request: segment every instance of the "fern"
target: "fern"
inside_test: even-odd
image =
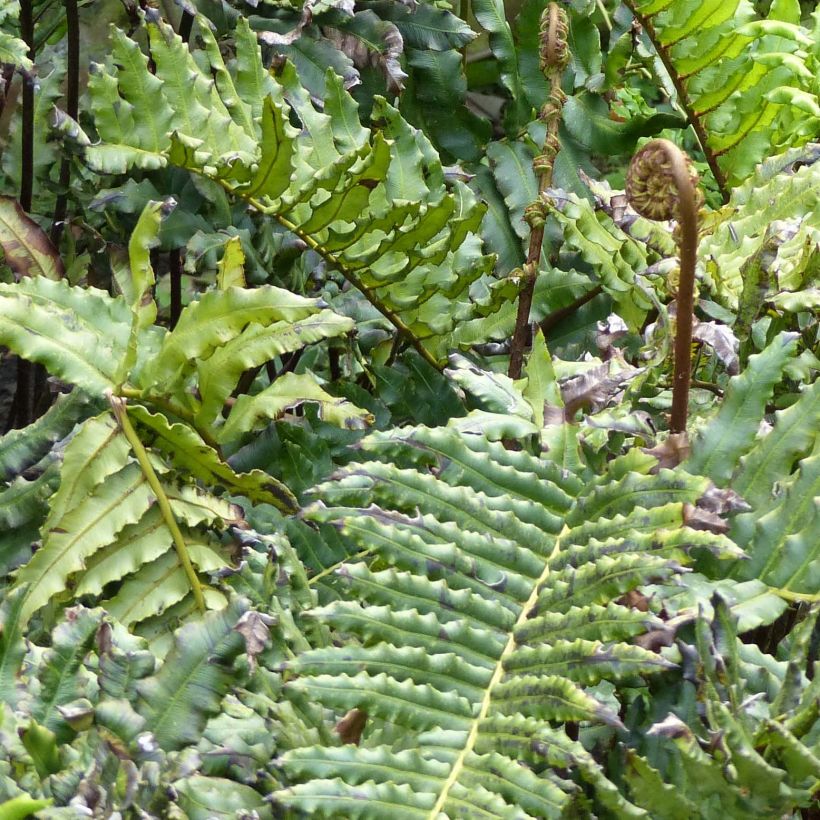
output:
[[[573,787],[554,775],[555,769],[570,770],[594,786],[598,799],[618,816],[642,815],[610,783],[587,750],[567,736],[560,724],[576,721],[622,727],[617,711],[598,697],[593,687],[603,679],[631,687],[645,677],[671,668],[665,659],[628,641],[655,620],[616,601],[625,593],[652,579],[674,579],[694,544],[726,556],[738,554],[727,538],[686,528],[683,508],[698,501],[709,481],[666,469],[655,475],[616,469],[598,479],[563,469],[559,464],[448,429],[413,428],[368,437],[362,444],[367,461],[347,466],[316,491],[321,500],[307,510],[309,520],[335,523],[349,541],[372,556],[370,563],[345,564],[338,571],[358,600],[340,600],[313,612],[313,617],[353,639],[347,647],[310,650],[285,665],[292,676],[284,691],[295,703],[316,701],[339,713],[358,708],[368,716],[367,729],[360,746],[303,748],[286,753],[280,762],[291,778],[305,782],[275,794],[278,805],[326,816],[383,817],[387,813],[410,817],[456,816],[467,811],[476,816],[558,816],[573,799]]]
[[[260,469],[238,474],[225,460],[218,447],[306,402],[319,404],[321,415],[342,426],[364,426],[370,417],[347,401],[328,395],[312,375],[285,375],[254,396],[241,396],[227,413],[228,400],[243,372],[281,354],[347,331],[353,324],[316,301],[270,286],[249,290],[231,285],[206,293],[185,308],[172,332],[155,324],[157,309],[150,292],[155,280],[149,254],[168,204],[152,201],[142,213],[129,244],[129,271],[120,274],[120,297],[39,276],[0,286],[0,340],[21,356],[40,363],[82,392],[61,402],[39,422],[0,441],[0,464],[8,484],[0,495],[0,518],[6,526],[1,556],[7,571],[21,564],[15,583],[26,588],[21,611],[24,622],[49,602],[65,603],[69,588],[76,596],[93,596],[129,626],[183,604],[191,594],[199,608],[224,606],[224,596],[201,585],[200,577],[230,565],[229,550],[216,533],[243,522],[242,511],[219,495],[225,491],[290,512],[296,509],[295,497],[279,480]],[[39,529],[41,545],[26,564]],[[53,447],[57,438],[71,434],[68,445]],[[98,414],[103,399],[111,410]]]
[[[702,239],[699,250],[704,280],[719,301],[739,313],[739,323],[744,330],[749,327],[767,301],[794,312],[813,309],[810,288],[815,272],[817,248],[820,244],[817,201],[820,184],[820,148],[814,143],[804,148],[793,150],[764,162],[752,177],[733,191],[728,204],[719,214],[713,229]]]
[[[242,60],[226,67],[206,23],[199,27],[209,64],[203,66],[165,23],[150,16],[146,23],[156,74],[150,73],[137,43],[116,30],[112,34],[111,65],[95,67],[90,84],[96,127],[103,143],[85,148],[87,163],[99,172],[120,173],[130,168],[154,169],[171,165],[204,175],[296,234],[344,275],[428,361],[435,364],[447,346],[447,336],[469,310],[469,286],[490,267],[492,259],[482,255],[476,231],[484,211],[467,187],[457,181],[447,192],[442,168],[429,141],[383,101],[373,115],[380,127],[371,131],[359,124],[356,105],[335,73],[328,71],[324,104],[319,110],[297,80],[293,66],[286,62],[276,78],[263,69],[258,42],[243,18],[236,32],[236,49]]]
[[[747,554],[750,560],[739,563],[731,569],[730,577],[740,580],[760,579],[787,600],[815,600],[817,591],[818,536],[820,521],[816,500],[820,491],[820,381],[809,382],[792,406],[776,413],[774,425],[763,435],[758,435],[768,399],[797,350],[796,334],[783,333],[760,354],[751,357],[748,368],[730,381],[724,401],[716,415],[692,443],[692,455],[684,466],[692,472],[709,476],[719,486],[731,487],[745,502],[747,509],[733,519],[730,536]]]
[[[817,28],[820,18],[815,14],[813,31],[800,26],[800,9],[798,3],[774,3],[766,19],[758,19],[751,2],[740,0],[727,3],[716,0],[631,0],[627,3],[646,30],[675,86],[680,103],[694,128],[721,191],[746,179],[761,159],[790,147],[802,145],[816,135],[820,108],[817,81]]]
[[[228,817],[232,809],[256,807],[265,817],[262,795],[248,785],[223,779],[218,769],[212,777],[199,772],[195,747],[204,733],[219,739],[221,726],[212,719],[229,691],[248,681],[236,659],[240,653],[256,651],[241,625],[261,613],[248,609],[247,601],[237,597],[225,608],[179,630],[163,662],[150,650],[147,642],[131,635],[99,609],[73,608],[48,636],[48,648],[23,641],[16,618],[21,592],[8,594],[0,608],[0,679],[8,683],[0,691],[0,737],[4,754],[0,766],[0,807],[11,812],[14,799],[32,811],[49,805],[52,816],[75,816],[93,811],[130,816],[164,817],[172,809],[171,796],[195,818],[199,801],[207,794],[209,811]],[[234,735],[223,748],[230,752],[239,741]],[[253,783],[256,772],[245,781]]]
[[[702,611],[695,624],[694,639],[687,651],[698,658],[700,669],[696,683],[700,715],[693,715],[685,693],[674,709],[647,732],[667,755],[662,774],[635,753],[628,757],[625,779],[635,800],[655,818],[701,817],[708,820],[724,817],[757,817],[792,816],[794,810],[815,804],[820,764],[817,755],[817,714],[813,702],[816,686],[805,677],[812,632],[817,620],[817,608],[808,611],[793,632],[787,660],[780,663],[738,640],[736,625],[727,601],[718,593],[711,599],[713,614],[709,619]],[[709,744],[708,738],[720,737],[719,749]]]

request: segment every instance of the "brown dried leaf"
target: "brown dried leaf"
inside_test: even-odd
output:
[[[617,602],[624,606],[643,612],[649,612],[649,600],[640,590],[634,589],[624,594]]]
[[[351,744],[358,745],[365,727],[368,716],[366,712],[358,708],[354,708],[347,712],[336,724],[335,729],[343,744]]]
[[[713,348],[716,354],[725,367],[729,375],[736,375],[739,371],[739,361],[738,357],[739,341],[728,326],[714,322],[697,322],[693,328],[692,334],[694,339],[703,342]]]
[[[643,635],[636,637],[633,642],[637,645],[649,651],[657,653],[661,648],[670,646],[674,643],[675,629],[668,627],[659,628],[651,630]]]
[[[699,508],[721,515],[750,511],[751,507],[739,494],[730,488],[719,488],[711,485],[696,503]]]
[[[256,658],[263,650],[269,641],[270,635],[269,626],[276,624],[276,619],[271,616],[253,610],[249,610],[243,614],[233,629],[241,634],[245,641],[247,653],[251,670],[255,669]]]
[[[672,433],[662,442],[651,448],[646,448],[642,451],[659,459],[657,469],[672,469],[681,463],[688,457],[690,449],[688,437],[686,433]]]
[[[408,75],[401,69],[400,58],[404,49],[402,35],[394,24],[380,19],[372,10],[364,10],[353,15],[352,22],[346,23],[344,28],[326,27],[322,30],[323,35],[338,49],[350,58],[356,67],[360,69],[369,66],[376,68],[384,74],[389,93],[396,94],[402,91]]]
[[[684,504],[683,513],[683,521],[684,525],[696,530],[710,531],[716,534],[726,534],[730,528],[727,522],[715,513],[689,504]]]
[[[602,409],[621,392],[625,384],[641,372],[640,368],[634,368],[613,357],[607,362],[561,384],[561,393],[565,408],[565,419],[572,419],[577,411],[583,407],[589,407],[591,412],[596,412]]]

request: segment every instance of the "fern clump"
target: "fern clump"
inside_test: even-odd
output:
[[[815,12],[812,29],[800,25],[800,8],[798,3],[774,3],[765,19],[760,19],[750,1],[742,0],[726,3],[716,0],[674,0],[665,3],[654,0],[631,0],[628,4],[648,33],[672,79],[679,101],[696,131],[715,177],[723,192],[749,176],[758,162],[773,154],[806,143],[816,135],[819,113],[817,75],[819,17]]]
[[[131,626],[175,608],[175,616],[225,606],[225,595],[207,585],[207,574],[231,566],[231,528],[245,528],[244,512],[227,494],[292,513],[298,507],[294,495],[278,478],[260,469],[238,472],[229,465],[220,448],[304,402],[315,403],[326,420],[344,427],[364,427],[370,416],[349,402],[326,392],[314,375],[287,373],[256,393],[229,400],[241,376],[248,369],[306,345],[349,332],[353,322],[326,308],[323,303],[268,285],[251,290],[224,282],[185,307],[172,331],[158,325],[150,252],[170,203],[152,202],[144,210],[129,244],[129,266],[120,272],[118,296],[38,276],[0,285],[0,341],[26,359],[42,364],[54,375],[75,386],[76,395],[60,401],[29,429],[11,433],[0,441],[0,461],[6,486],[0,493],[0,514],[7,527],[0,537],[3,570],[16,570],[14,587],[24,589],[21,616],[25,621],[48,604],[65,603],[78,595],[98,600],[125,625]]]
[[[196,57],[164,21],[150,15],[145,24],[156,69],[153,74],[137,43],[118,30],[112,32],[111,62],[95,66],[90,85],[95,125],[102,142],[85,147],[87,164],[98,172],[111,173],[176,166],[204,176],[291,231],[341,273],[381,312],[388,322],[432,364],[444,354],[453,326],[470,315],[470,285],[489,271],[493,258],[482,254],[476,231],[485,209],[461,181],[446,184],[442,166],[428,139],[383,100],[378,101],[371,130],[360,125],[357,107],[338,74],[328,70],[324,102],[318,107],[298,79],[292,64],[286,62],[275,75],[263,67],[259,44],[243,17],[235,31],[237,60],[226,66],[206,21],[198,28],[205,47]]]
[[[672,580],[681,573],[691,547],[705,548],[725,558],[739,553],[725,536],[686,527],[688,512],[708,490],[708,480],[678,471],[648,472],[653,460],[626,455],[599,478],[565,469],[549,457],[540,458],[449,429],[410,428],[364,439],[361,462],[349,465],[315,491],[319,500],[305,512],[309,520],[334,523],[369,559],[339,568],[340,582],[351,592],[311,614],[347,638],[343,647],[309,650],[285,666],[290,679],[283,690],[295,702],[319,702],[339,715],[356,708],[368,717],[359,746],[295,748],[280,761],[288,776],[302,782],[275,795],[277,804],[326,816],[459,816],[557,816],[579,797],[579,784],[590,783],[598,801],[623,817],[643,814],[614,787],[590,752],[566,733],[568,723],[624,729],[617,702],[603,696],[602,681],[627,689],[674,666],[665,657],[633,641],[659,622],[653,613],[631,609],[623,596],[651,581]],[[574,785],[556,775],[559,768],[581,779]]]

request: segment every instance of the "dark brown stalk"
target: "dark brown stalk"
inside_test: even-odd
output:
[[[686,431],[688,411],[688,399],[691,376],[691,353],[695,271],[698,236],[697,220],[701,197],[697,184],[697,175],[688,158],[674,143],[663,139],[655,139],[646,144],[633,158],[627,177],[627,195],[633,208],[644,217],[656,220],[677,219],[680,269],[676,306],[676,332],[674,354],[673,397],[670,427],[672,433],[682,433]]]
[[[33,191],[34,128],[34,78],[32,74],[23,74],[22,113],[21,178],[20,201],[22,208],[27,212],[31,212]],[[33,61],[35,57],[34,44],[34,32],[32,0],[20,0],[20,25],[22,38],[28,47],[28,57]]]
[[[65,0],[65,6],[67,30],[67,65],[66,88],[66,112],[74,121],[78,119],[80,39],[78,7],[77,0]],[[66,218],[71,169],[70,158],[64,154],[61,164],[59,179],[59,190],[56,202],[50,235],[52,243],[59,250],[59,242]]]
[[[170,318],[169,323],[172,330],[175,327],[179,319],[182,308],[181,290],[182,274],[182,260],[180,248],[175,248],[169,252],[169,272],[170,294]]]
[[[558,131],[564,97],[561,87],[561,78],[568,61],[567,37],[568,33],[566,13],[555,3],[550,3],[541,18],[541,67],[550,82],[550,96],[541,113],[541,119],[546,122],[547,128],[542,154],[535,159],[534,166],[538,176],[538,199],[528,207],[525,216],[531,227],[530,239],[527,257],[523,269],[516,320],[510,351],[509,376],[514,379],[520,378],[523,364],[524,354],[530,335],[530,315],[534,290],[542,249],[546,216],[543,208],[542,195],[552,184],[554,158],[559,148]]]
[[[680,216],[680,272],[677,298],[674,378],[672,411],[670,428],[672,432],[685,432],[688,414],[688,398],[691,375],[692,322],[694,309],[694,289],[697,243],[697,207],[694,187],[690,178],[684,157],[678,150],[673,165],[673,172],[680,196],[679,210]]]

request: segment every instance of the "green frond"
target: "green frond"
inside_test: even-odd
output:
[[[781,380],[784,367],[795,354],[797,347],[797,335],[783,332],[764,351],[750,358],[748,368],[730,381],[725,400],[721,405],[719,412],[692,444],[692,454],[685,464],[686,469],[693,474],[708,476],[720,486],[725,485],[736,467],[741,456],[746,454],[753,444],[768,400],[775,385]]]
[[[49,482],[60,485],[50,497],[48,514],[41,526],[42,543],[16,575],[15,586],[24,590],[21,618],[25,621],[49,601],[62,599],[70,587],[75,595],[102,596],[113,582],[122,582],[115,596],[105,605],[129,625],[158,614],[190,594],[190,582],[175,551],[172,533],[158,507],[145,473],[133,456],[131,446],[111,415],[106,413],[90,419],[80,426],[66,447],[57,478],[52,467],[31,487],[19,479],[5,493],[16,492],[17,516],[29,513],[28,507],[37,504],[40,493],[52,491]],[[242,520],[237,507],[193,485],[178,484],[171,466],[154,450],[152,457],[172,512],[183,532],[193,565],[204,574],[223,568],[230,562],[218,542],[196,532],[201,525],[216,529]],[[181,446],[188,445],[187,457],[194,463],[210,467],[212,482],[228,484],[234,489],[271,493],[276,483],[251,474],[239,478],[206,445],[191,446],[191,428],[184,428],[189,435],[178,435],[178,427],[145,411],[135,413],[135,417],[153,422],[153,428],[166,435],[166,445],[179,439]],[[205,602],[215,609],[225,604],[223,595],[209,590]],[[21,491],[26,490],[29,503],[22,504]]]
[[[72,613],[73,617],[59,624],[52,633],[52,645],[45,653],[39,664],[38,677],[41,685],[36,698],[29,708],[32,718],[47,730],[54,732],[58,741],[66,741],[72,734],[72,730],[59,708],[88,694],[89,679],[83,667],[84,658],[90,649],[103,615],[102,610],[90,610],[78,607]]]
[[[705,478],[666,469],[654,475],[629,472],[626,460],[615,480],[586,482],[552,461],[449,429],[414,428],[373,434],[362,441],[360,451],[369,460],[347,465],[312,492],[319,499],[304,512],[307,519],[332,524],[369,557],[338,568],[339,583],[354,593],[306,614],[346,637],[345,646],[310,650],[285,663],[287,696],[297,702],[317,702],[339,714],[359,708],[368,721],[358,747],[295,749],[281,760],[292,780],[305,781],[275,794],[277,806],[334,816],[378,817],[377,804],[359,806],[354,799],[359,790],[370,799],[388,789],[412,786],[412,816],[554,817],[575,798],[575,785],[540,772],[559,767],[591,785],[599,802],[619,817],[645,816],[607,778],[591,756],[566,736],[562,725],[570,721],[621,728],[618,709],[595,688],[602,682],[629,687],[675,666],[655,652],[630,642],[658,624],[653,613],[631,609],[621,596],[648,583],[674,580],[695,545],[732,558],[740,552],[723,536],[686,527],[686,506],[696,504],[711,486]],[[401,749],[384,746],[392,726],[402,736]]]
[[[48,512],[48,502],[59,483],[59,470],[56,464],[51,463],[36,478],[27,479],[20,476],[13,480],[0,493],[0,565],[6,573],[29,558],[29,546],[37,537],[40,528]]]
[[[786,594],[790,592],[816,597],[820,575],[820,513],[817,500],[820,495],[820,453],[799,461],[794,477],[782,487],[781,493],[773,502],[752,514],[741,517],[736,526],[739,542],[743,543],[751,560],[742,567],[737,568],[733,574],[740,579],[759,578],[777,590]]]
[[[379,782],[367,781],[354,787],[348,785],[340,778],[314,779],[307,783],[294,786],[280,792],[280,806],[293,808],[314,817],[325,818],[347,817],[352,818],[376,818],[388,816],[403,820],[421,820],[428,817],[435,800],[435,792],[418,792],[403,784],[397,785],[388,780]]]
[[[461,303],[458,320],[470,311],[469,286],[491,268],[493,258],[482,255],[476,234],[484,208],[460,181],[447,191],[441,165],[428,140],[387,103],[377,101],[373,116],[381,128],[370,132],[359,124],[356,104],[331,69],[327,75],[324,107],[319,110],[299,82],[292,64],[284,64],[275,77],[264,70],[258,45],[246,24],[240,24],[241,58],[226,66],[211,35],[204,35],[209,73],[194,60],[186,45],[163,21],[148,14],[145,23],[157,72],[151,73],[137,43],[119,32],[113,33],[111,64],[95,66],[90,85],[95,122],[102,143],[86,148],[86,160],[97,171],[109,173],[177,165],[209,178],[295,233],[351,281],[375,307],[432,362],[442,355],[454,326],[451,302]],[[170,341],[175,353],[164,351],[154,371],[157,379],[170,377],[182,362],[180,343]],[[291,118],[298,118],[302,131],[291,126]],[[356,212],[355,223],[345,217]]]
[[[679,102],[693,122],[721,189],[742,182],[763,158],[777,152],[806,143],[816,135],[819,112],[816,80],[817,54],[813,33],[798,24],[778,20],[777,4],[773,4],[767,19],[758,20],[752,2],[737,0],[727,3],[717,0],[631,0],[628,4],[648,33],[677,89]]]
[[[270,503],[284,511],[296,510],[296,501],[289,490],[272,476],[259,470],[238,474],[225,462],[213,448],[206,444],[191,426],[179,423],[171,423],[163,413],[153,413],[138,404],[128,410],[146,433],[145,442],[171,458],[177,468],[183,470],[192,477],[203,481],[209,485],[220,485],[235,493],[246,496],[255,503]]]
[[[23,639],[21,612],[22,605],[25,599],[23,587],[4,593],[0,608],[0,702],[15,707],[18,697],[16,678],[18,669],[25,654],[26,648]]]
[[[117,372],[128,347],[131,321],[130,310],[124,300],[111,298],[106,292],[93,288],[72,288],[65,280],[53,281],[43,277],[33,277],[12,284],[0,283],[0,343],[27,359],[44,365],[52,374],[97,396],[114,387]]]
[[[262,324],[251,324],[237,336],[220,347],[212,354],[198,363],[198,381],[202,404],[198,414],[198,421],[205,424],[212,423],[244,372],[274,359],[280,355],[298,350],[306,345],[349,332],[354,326],[353,321],[328,310],[322,310],[317,313],[296,321],[277,321],[266,326]]]
[[[741,459],[740,466],[732,480],[732,488],[742,496],[747,503],[759,509],[765,507],[772,497],[772,488],[775,482],[790,474],[795,463],[801,456],[809,454],[820,430],[820,379],[807,386],[798,400],[787,409],[776,412],[773,428]]]
[[[160,747],[169,751],[198,741],[208,716],[217,711],[223,697],[231,685],[231,663],[244,648],[244,642],[239,632],[235,630],[236,623],[247,608],[246,603],[237,599],[226,608],[206,615],[201,621],[184,626],[176,633],[174,645],[157,673],[138,682],[139,711]]]
[[[663,754],[654,757],[660,764],[658,770],[634,753],[628,751],[625,778],[632,798],[655,818],[687,818],[693,813],[710,820],[728,816],[764,818],[792,813],[796,808],[812,805],[817,785],[817,763],[813,740],[793,734],[781,718],[795,712],[802,695],[811,697],[804,675],[809,642],[817,617],[816,605],[795,630],[786,674],[771,689],[757,689],[755,708],[750,708],[748,693],[756,691],[753,668],[761,663],[770,665],[773,660],[757,650],[752,664],[742,668],[737,661],[750,647],[740,642],[728,602],[717,592],[712,599],[712,616],[701,615],[695,626],[695,644],[686,650],[696,653],[700,670],[696,683],[699,718],[685,722],[674,711],[648,729],[653,744],[659,744]],[[721,737],[718,746],[711,745],[707,739]],[[816,724],[817,712],[808,721]]]
[[[361,429],[373,420],[372,415],[344,399],[330,395],[320,385],[315,376],[309,373],[297,374],[288,372],[279,377],[268,387],[254,395],[243,394],[237,399],[224,425],[219,431],[219,439],[224,442],[235,440],[244,432],[259,427],[262,420],[277,419],[286,411],[307,403],[317,405],[319,418],[340,427],[351,429]]]
[[[27,70],[31,70],[33,66],[32,62],[28,59],[28,46],[24,41],[4,31],[0,33],[0,62]],[[31,808],[30,811],[35,811],[35,808]]]
[[[32,424],[24,428],[12,430],[0,438],[0,478],[8,480],[34,465],[48,454],[54,444],[67,436],[77,422],[92,411],[92,403],[87,395],[78,390],[71,393],[59,395],[52,406]]]
[[[206,359],[229,342],[237,338],[248,325],[256,324],[266,327],[276,322],[292,323],[306,318],[320,310],[318,300],[309,299],[273,286],[268,285],[252,289],[230,287],[225,290],[211,290],[182,310],[175,328],[164,336],[160,350],[153,362],[143,368],[141,383],[156,390],[175,380],[195,359]]]
[[[652,307],[652,303],[640,285],[636,275],[648,267],[648,251],[646,245],[626,233],[606,214],[594,209],[590,202],[573,193],[555,189],[548,192],[547,201],[550,213],[557,221],[563,234],[563,246],[578,253],[582,260],[592,267],[599,279],[601,285],[617,305],[619,314],[634,331],[643,325],[644,317]]]
[[[721,218],[716,227],[701,239],[699,251],[704,280],[717,299],[739,313],[739,320],[747,325],[761,308],[764,300],[778,299],[786,306],[790,297],[794,304],[791,310],[812,309],[808,302],[813,253],[820,238],[820,223],[818,215],[818,191],[820,187],[820,165],[817,144],[813,143],[801,149],[794,149],[762,163],[744,184],[733,189],[727,205],[719,213]]]

